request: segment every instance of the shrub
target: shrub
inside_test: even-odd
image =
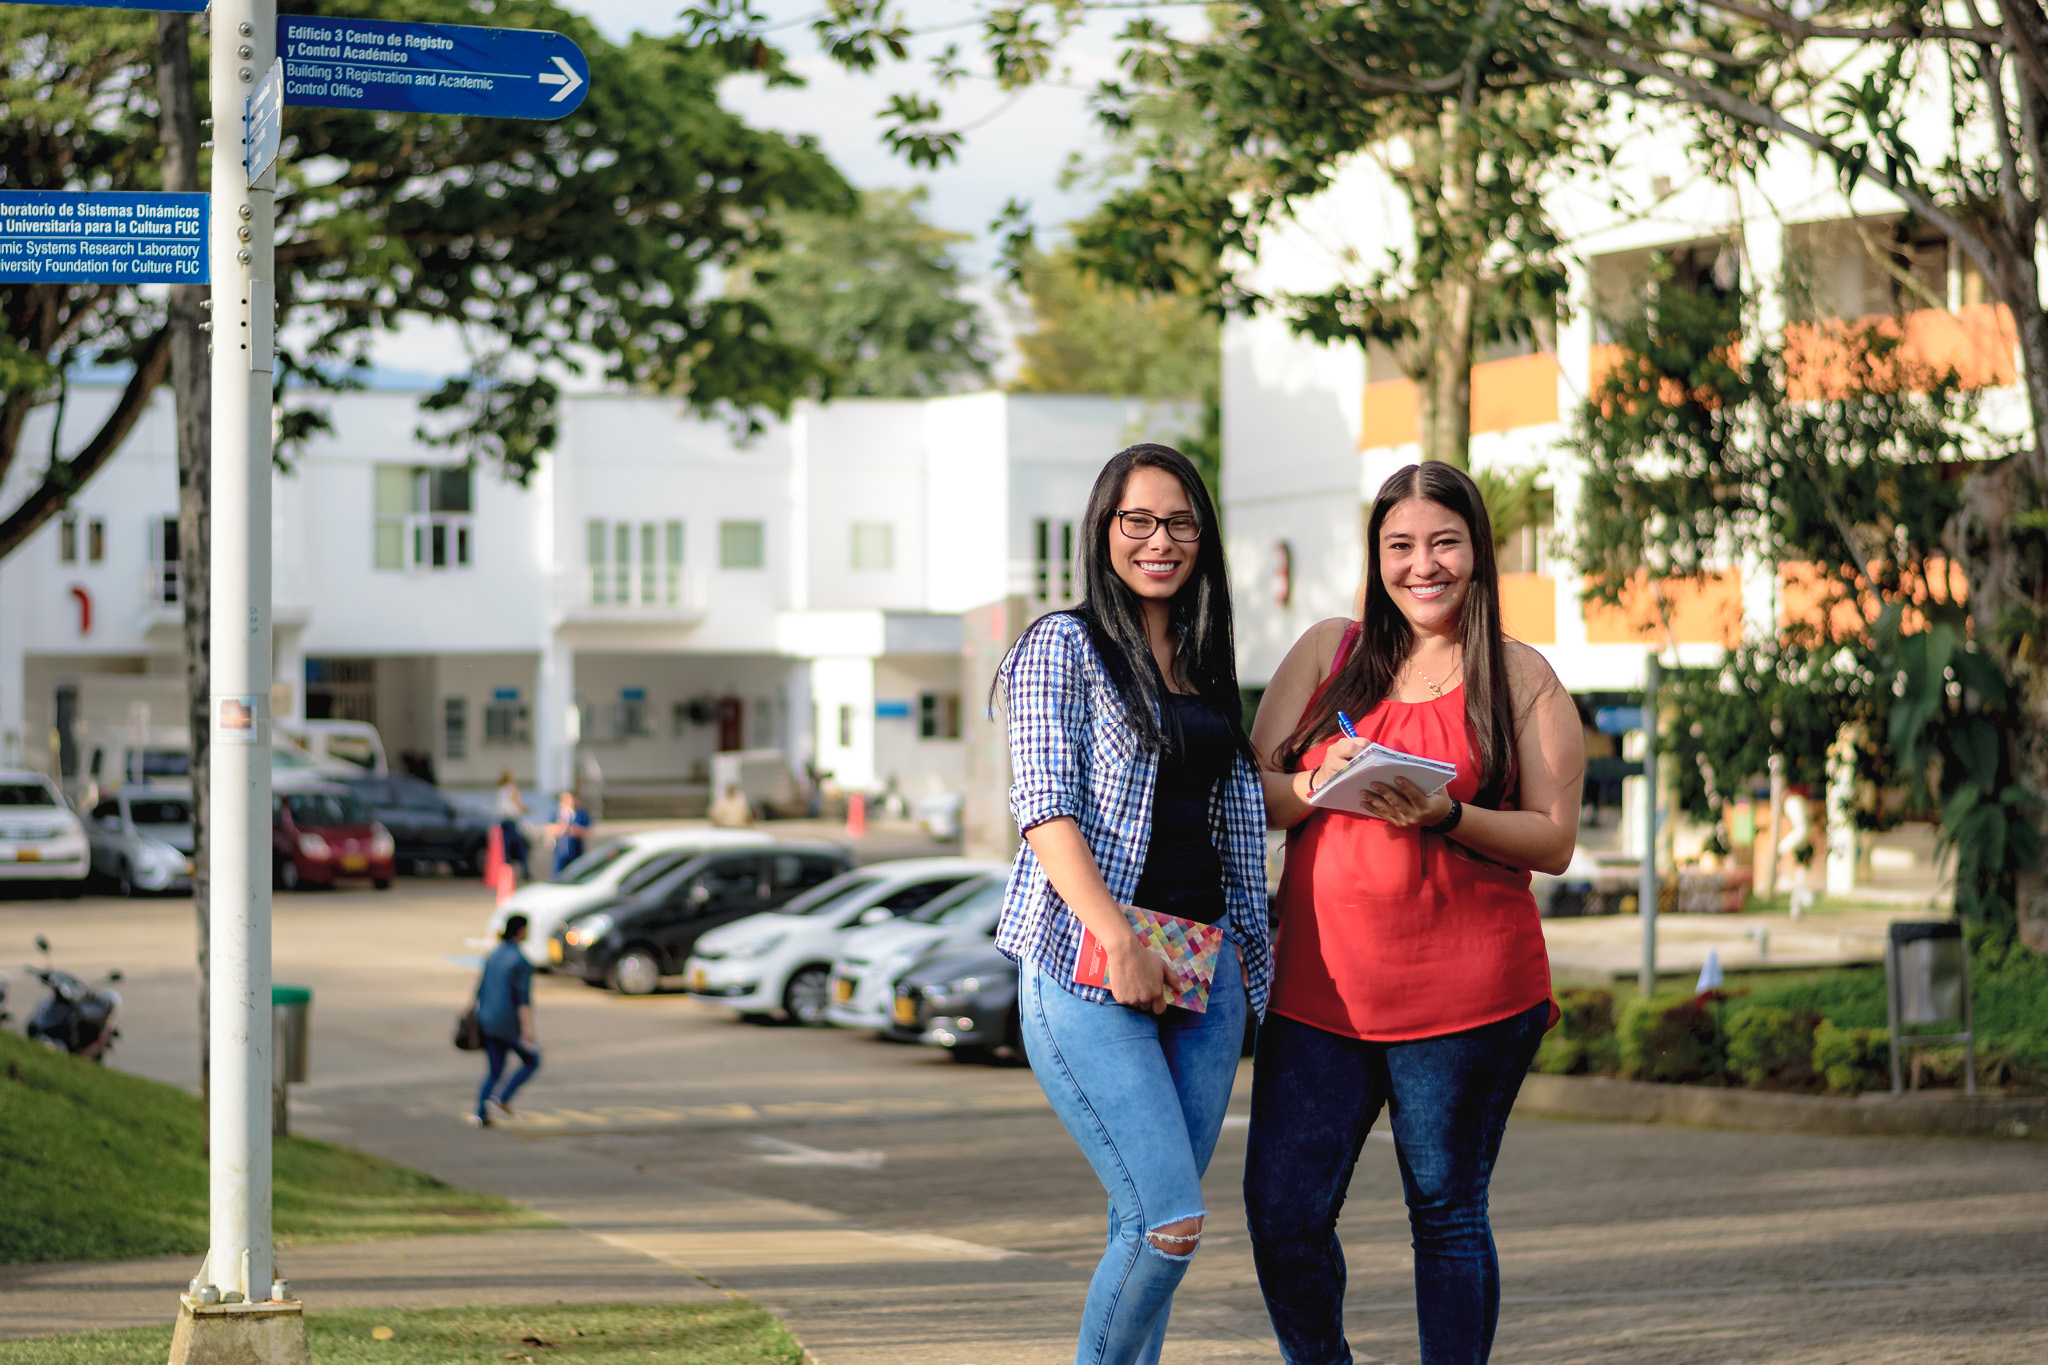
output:
[[[1879,1028],[1846,1028],[1824,1021],[1815,1028],[1811,1069],[1823,1078],[1831,1092],[1852,1096],[1865,1090],[1884,1089],[1890,1086],[1890,1052],[1888,1030]]]
[[[1771,1006],[1755,1006],[1736,1015],[1727,1025],[1728,1068],[1750,1086],[1778,1088],[1810,1088],[1815,1078],[1814,1054],[1816,1026],[1822,1022],[1819,1016]]]
[[[1606,990],[1566,988],[1555,993],[1561,1016],[1558,1024],[1544,1036],[1531,1069],[1544,1074],[1612,1074],[1617,1065],[1614,996]]]
[[[1622,1073],[1645,1081],[1677,1083],[1719,1079],[1725,1072],[1719,1013],[1726,995],[1712,990],[1695,997],[1630,998],[1622,1005],[1617,1022],[1618,1060]]]

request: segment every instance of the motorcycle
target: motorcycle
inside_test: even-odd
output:
[[[46,937],[39,934],[34,941],[46,960],[41,968],[24,962],[23,969],[38,979],[51,993],[34,1011],[26,1026],[26,1037],[49,1048],[103,1062],[119,1032],[115,1027],[122,999],[113,989],[91,986],[75,975],[54,967],[49,961],[51,947]],[[112,984],[123,980],[121,971],[110,972],[106,980]]]

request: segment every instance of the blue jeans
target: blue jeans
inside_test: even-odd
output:
[[[1258,1038],[1245,1183],[1249,1227],[1260,1284],[1286,1365],[1349,1365],[1352,1359],[1342,1328],[1346,1267],[1335,1229],[1357,1158],[1382,1105],[1388,1106],[1412,1229],[1422,1365],[1484,1365],[1490,1351],[1500,1308],[1498,1261],[1488,1218],[1488,1188],[1510,1109],[1547,1025],[1547,1001],[1510,1017],[1462,1033],[1401,1043],[1363,1042],[1269,1013]]]
[[[507,864],[518,867],[521,877],[529,877],[527,845],[517,821],[507,819],[500,822],[504,858]]]
[[[487,1036],[484,1040],[488,1070],[477,1096],[477,1115],[487,1119],[486,1104],[493,1096],[507,1059],[508,1052],[517,1054],[522,1063],[496,1097],[500,1103],[509,1106],[512,1097],[540,1069],[541,1055],[538,1048],[530,1048],[520,1041]]]
[[[1031,1065],[1053,1108],[1077,1142],[1108,1194],[1108,1242],[1088,1291],[1076,1354],[1077,1365],[1157,1365],[1173,1296],[1193,1257],[1162,1252],[1146,1233],[1206,1213],[1200,1183],[1220,1132],[1241,1051],[1247,1005],[1236,948],[1226,941],[1221,950],[1206,1013],[1170,1008],[1162,1015],[1083,1000],[1040,971],[1020,972],[1020,1018]]]

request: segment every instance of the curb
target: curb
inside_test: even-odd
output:
[[[1894,1100],[1887,1094],[1853,1099],[1532,1073],[1525,1078],[1514,1109],[1516,1115],[1691,1126],[1745,1131],[1839,1136],[1954,1137],[2048,1141],[2048,1097],[1965,1096],[1949,1091]]]

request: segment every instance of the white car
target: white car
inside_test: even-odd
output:
[[[527,916],[530,928],[521,949],[536,968],[549,969],[548,944],[556,929],[572,918],[629,894],[690,859],[710,850],[772,844],[772,837],[762,832],[694,828],[637,832],[596,846],[565,867],[555,881],[528,883],[495,910],[488,929],[494,942],[501,934],[507,918],[515,912]]]
[[[66,897],[80,895],[91,867],[89,844],[81,820],[69,809],[55,785],[41,773],[26,769],[0,769],[0,880],[55,882]]]
[[[993,936],[1002,908],[1008,878],[1005,871],[972,880],[896,920],[850,932],[832,969],[827,1017],[831,1023],[848,1028],[886,1028],[892,1023],[896,980],[923,954],[939,948],[984,943]]]
[[[801,1025],[825,1024],[831,966],[851,931],[902,917],[967,881],[1003,869],[1005,865],[953,856],[879,863],[849,871],[775,910],[722,926],[699,939],[683,971],[692,996],[729,1007],[744,1016],[780,1014]]]

